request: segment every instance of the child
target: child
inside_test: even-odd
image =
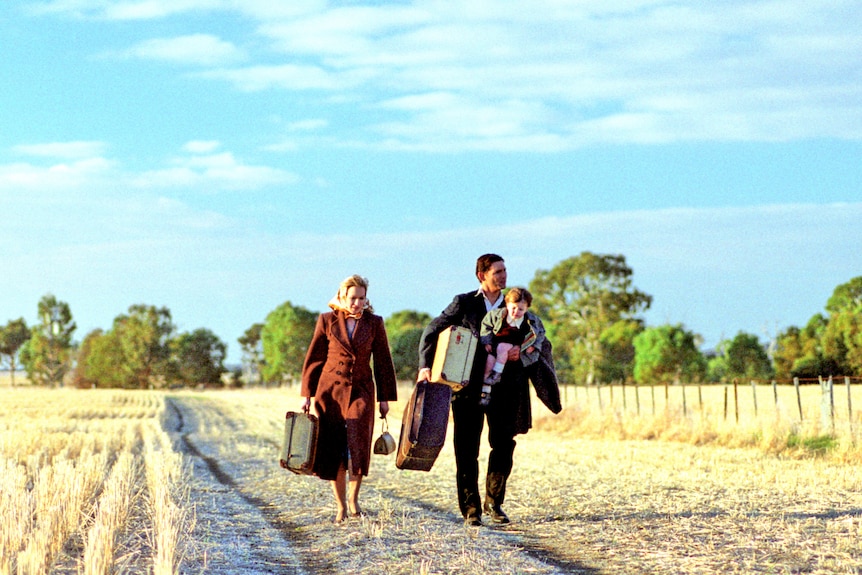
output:
[[[508,358],[508,353],[514,346],[519,346],[522,354],[526,354],[531,360],[523,363],[531,363],[536,360],[545,338],[545,330],[539,317],[528,310],[532,302],[532,295],[526,288],[514,287],[507,292],[504,299],[505,307],[494,309],[487,313],[482,322],[479,340],[489,354],[486,361],[484,384],[479,404],[483,407],[489,405],[491,389],[499,381]]]

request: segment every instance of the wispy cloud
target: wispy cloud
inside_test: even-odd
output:
[[[196,34],[169,38],[154,38],[137,44],[125,51],[123,55],[136,58],[210,67],[234,64],[243,61],[246,57],[245,53],[231,43],[209,34]]]
[[[161,18],[180,12],[229,12],[256,21],[257,42],[243,42],[248,54],[228,38],[205,33],[145,41],[128,52],[138,57],[194,64],[205,68],[198,77],[227,82],[239,91],[318,91],[331,101],[380,110],[398,108],[401,113],[383,118],[369,114],[361,132],[366,144],[407,149],[470,149],[569,150],[596,143],[643,143],[689,141],[784,141],[809,138],[862,138],[862,72],[856,62],[862,43],[857,29],[862,9],[854,0],[734,0],[718,3],[641,0],[619,4],[534,2],[528,14],[514,3],[475,3],[468,7],[415,0],[407,3],[352,3],[346,6],[315,0],[282,4],[209,0],[105,2],[101,0],[61,0],[41,4],[56,13],[82,13],[110,19]],[[448,94],[447,98],[428,98],[428,94]]]

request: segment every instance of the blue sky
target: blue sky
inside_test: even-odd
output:
[[[636,287],[654,296],[647,324],[681,323],[704,338],[705,349],[743,330],[767,338],[822,311],[834,287],[862,274],[862,34],[862,6],[856,0],[696,1],[627,0],[600,3],[552,0],[522,2],[170,0],[123,1],[57,0],[5,3],[0,25],[0,250],[0,324],[20,316],[35,324],[38,300],[49,291],[71,305],[79,340],[137,303],[169,307],[180,331],[209,328],[228,344],[232,363],[241,357],[236,338],[285,300],[321,312],[342,277],[357,272],[370,278],[370,298],[382,316],[407,308],[437,314],[455,293],[473,288],[476,256],[491,250],[506,257],[512,285],[527,285],[536,273],[584,250],[625,255]]]

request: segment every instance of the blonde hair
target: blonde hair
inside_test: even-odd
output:
[[[339,287],[338,294],[339,299],[343,298],[351,287],[360,287],[366,290],[366,303],[364,309],[370,313],[374,313],[370,300],[367,299],[367,293],[369,284],[368,279],[357,274],[350,275],[342,281]]]

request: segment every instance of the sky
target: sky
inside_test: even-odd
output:
[[[582,252],[624,255],[636,288],[654,297],[643,317],[648,325],[679,324],[702,336],[704,351],[742,331],[767,339],[822,312],[834,288],[862,274],[862,5],[856,0],[607,0],[470,1],[180,0],[9,0],[0,14],[0,325],[19,317],[35,325],[39,299],[49,293],[70,304],[79,341],[137,304],[168,307],[179,332],[208,328],[227,344],[229,364],[242,358],[237,338],[284,302],[321,312],[343,278],[356,272],[370,279],[369,298],[380,316],[407,309],[437,315],[456,294],[476,288],[475,260],[481,253],[496,252],[506,258],[510,285],[526,286],[536,274]]]

